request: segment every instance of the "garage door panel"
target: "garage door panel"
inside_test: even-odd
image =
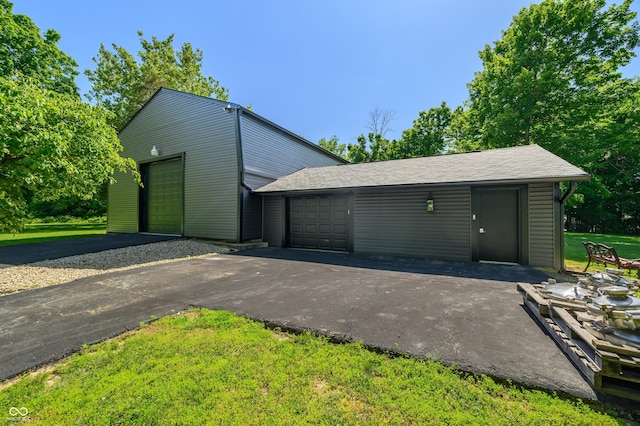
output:
[[[317,240],[316,238],[305,237],[303,240],[303,248],[305,248],[312,247],[317,248],[318,245]]]
[[[335,234],[342,235],[346,235],[347,233],[347,226],[345,225],[333,225],[333,233]]]
[[[320,224],[318,228],[318,232],[321,234],[331,234],[332,232],[332,226],[329,224]]]
[[[319,214],[318,216],[321,222],[325,222],[326,221],[330,222],[332,218],[332,211],[330,210],[320,210]]]
[[[303,197],[291,198],[289,204],[289,246],[296,248],[303,248],[348,251],[349,245],[348,207],[349,201],[347,196],[325,196],[321,197]]]
[[[184,176],[182,158],[175,159],[148,164],[144,169],[144,178],[145,186],[142,224],[141,229],[147,232],[174,234],[182,234],[183,214],[183,177]]]
[[[334,214],[334,220],[341,221],[346,221],[347,217],[347,212],[345,211],[336,211]]]
[[[339,250],[347,251],[347,241],[345,240],[333,240],[333,243],[334,249]]]
[[[332,240],[331,239],[327,239],[321,238],[322,239],[318,239],[318,248],[324,250],[335,250],[335,249],[332,244]]]

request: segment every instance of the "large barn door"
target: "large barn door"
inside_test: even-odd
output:
[[[317,249],[340,251],[349,251],[351,245],[349,235],[350,205],[348,196],[324,196],[320,197],[298,197],[289,199],[289,247],[294,248]]]
[[[142,170],[144,188],[142,189],[141,204],[141,232],[182,235],[183,229],[183,166],[182,157],[143,165]]]
[[[477,227],[478,259],[482,261],[491,261],[519,263],[520,256],[519,195],[519,189],[505,189],[503,190],[480,190],[478,194]]]

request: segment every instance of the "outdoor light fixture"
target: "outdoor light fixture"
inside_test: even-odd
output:
[[[427,212],[433,212],[434,210],[434,201],[433,197],[431,193],[428,193],[427,200],[426,199]]]
[[[223,106],[223,110],[227,112],[231,112],[232,108],[231,104],[227,104],[224,108]]]
[[[159,151],[155,145],[154,145],[151,150],[151,156],[157,157],[158,155],[159,157]]]

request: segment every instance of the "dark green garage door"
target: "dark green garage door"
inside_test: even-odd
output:
[[[349,224],[350,213],[349,196],[326,196],[324,197],[299,197],[290,199],[289,208],[289,246],[293,248],[318,249],[341,251],[350,251]]]
[[[183,165],[182,158],[168,160],[144,165],[142,169],[144,186],[141,209],[141,231],[146,232],[168,234],[182,234],[183,218]]]

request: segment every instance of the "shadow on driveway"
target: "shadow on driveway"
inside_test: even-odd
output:
[[[268,248],[242,251],[233,253],[234,255],[258,258],[287,260],[368,269],[442,276],[511,282],[529,282],[534,283],[546,280],[550,277],[543,272],[534,268],[525,266],[488,263],[444,261],[426,259],[376,256],[370,256],[348,253],[308,250]]]

